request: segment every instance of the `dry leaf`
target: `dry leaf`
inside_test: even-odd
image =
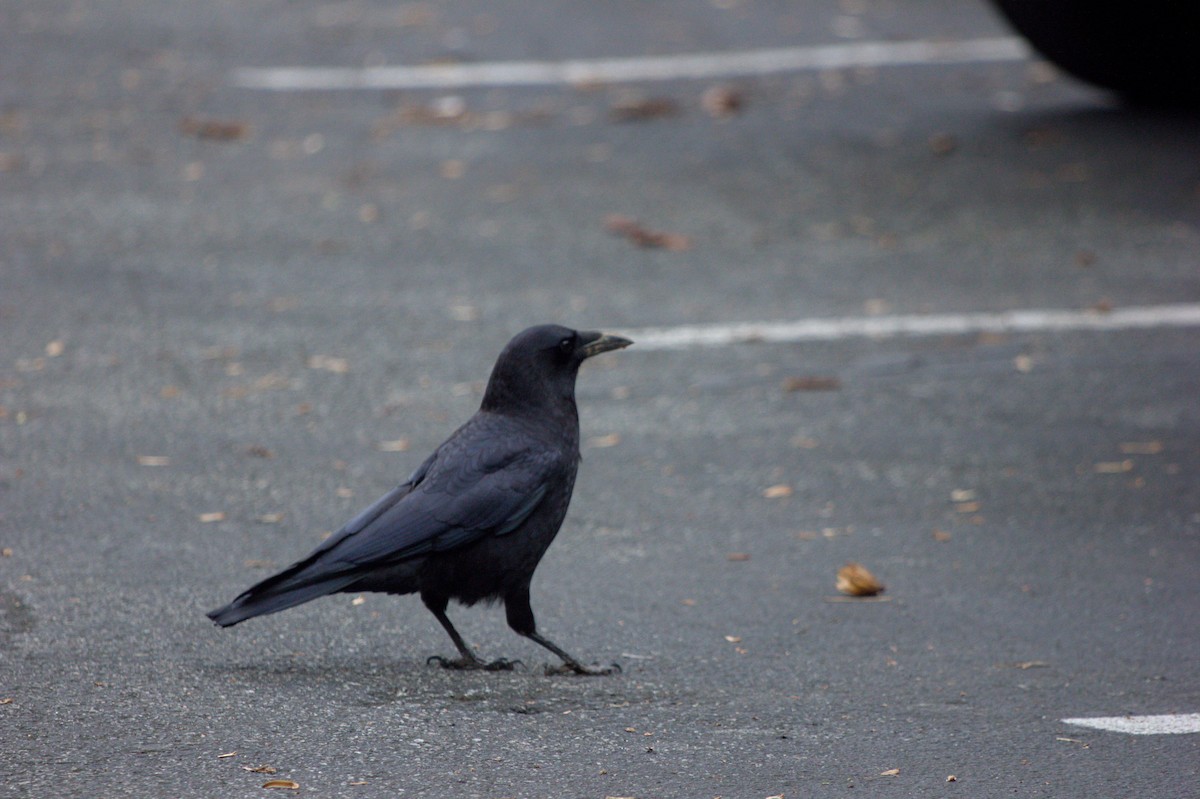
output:
[[[981,503],[973,501],[971,502],[960,502],[955,505],[955,509],[957,512],[966,514],[978,512],[981,508]]]
[[[385,452],[404,452],[408,451],[411,441],[406,438],[378,442],[378,450]]]
[[[605,228],[610,232],[624,237],[636,245],[643,248],[660,248],[672,251],[684,251],[690,249],[691,243],[689,238],[681,234],[651,230],[645,227],[632,218],[615,214],[605,217]]]
[[[610,117],[617,122],[633,122],[644,121],[678,115],[680,111],[678,104],[671,98],[641,98],[619,101],[613,104],[610,110]]]
[[[935,541],[942,542],[946,542],[952,539],[952,533],[939,529],[934,529],[932,534]]]
[[[769,499],[789,497],[793,494],[793,490],[790,486],[783,484],[779,484],[763,489],[762,496]]]
[[[880,773],[880,776],[898,776],[900,772],[900,768],[893,768]]]
[[[222,141],[230,141],[245,138],[249,134],[250,128],[245,122],[210,119],[205,119],[189,116],[185,116],[179,124],[180,132],[197,138]]]
[[[751,558],[750,554],[745,552],[732,552],[727,554],[726,559],[732,562],[740,562],[749,561]]]
[[[948,782],[956,782],[958,778],[954,775],[948,775],[945,781]]]
[[[349,364],[346,359],[332,356],[320,355],[315,355],[308,358],[307,365],[310,368],[328,371],[339,374],[343,374],[349,372]]]
[[[1133,455],[1152,455],[1161,453],[1164,448],[1162,442],[1156,440],[1145,442],[1124,442],[1119,445],[1119,450],[1122,454]]]
[[[935,155],[944,156],[952,153],[958,148],[958,140],[951,134],[943,132],[933,134],[929,137],[928,142],[929,148]]]
[[[207,523],[220,522],[226,520],[226,514],[223,512],[211,512],[200,514],[198,518],[201,523]]]
[[[353,599],[351,604],[354,606],[359,606],[365,603],[366,599],[362,596],[358,596]]]
[[[833,376],[803,376],[801,377],[790,377],[784,380],[783,389],[788,392],[811,391],[826,391],[837,390],[841,388],[841,380]]]
[[[278,771],[275,767],[267,765],[254,766],[256,767],[248,766],[242,766],[243,770],[254,773],[273,774]]]
[[[0,698],[0,705],[8,705],[13,703],[14,699],[10,697]]]
[[[1093,470],[1097,473],[1106,474],[1125,473],[1133,470],[1134,465],[1132,460],[1126,460],[1118,462],[1099,462],[1094,465]]]
[[[951,500],[957,503],[974,501],[977,497],[975,490],[971,489],[956,489],[951,491]]]
[[[224,759],[233,757],[237,755],[237,750],[218,755],[216,759]]]
[[[297,782],[290,780],[277,779],[273,780],[270,780],[263,784],[261,788],[268,789],[286,789],[297,790],[301,787]]]
[[[66,344],[61,340],[55,340],[48,343],[45,347],[45,355],[52,358],[62,355]]]
[[[620,435],[616,433],[595,437],[588,439],[588,446],[596,448],[607,448],[615,446],[620,443]]]
[[[0,557],[12,557],[14,553],[13,549],[9,547],[5,547],[0,550]]]
[[[739,636],[726,635],[724,637],[727,642],[734,643],[740,643],[743,639]]]
[[[883,592],[886,588],[872,573],[859,563],[849,562],[838,571],[836,585],[838,591],[849,596],[874,596]]]
[[[704,110],[711,116],[715,118],[727,118],[737,114],[744,108],[744,99],[741,93],[731,87],[720,85],[708,87],[703,93],[701,99],[701,104]]]
[[[138,464],[144,466],[154,466],[156,467],[169,465],[170,459],[165,456],[143,455],[138,455],[137,460]]]

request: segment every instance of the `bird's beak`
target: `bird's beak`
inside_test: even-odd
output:
[[[580,332],[581,345],[577,351],[582,359],[586,359],[601,353],[624,348],[634,343],[630,340],[619,336],[593,332]]]

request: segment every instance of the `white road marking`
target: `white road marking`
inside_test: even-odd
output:
[[[1200,326],[1200,303],[1119,308],[1106,312],[1083,310],[1016,310],[998,313],[980,313],[846,317],[789,321],[694,325],[623,330],[620,334],[632,339],[640,350],[670,350],[761,342],[830,341],[863,337],[881,339],[909,336],[952,335],[1054,331],[1108,331],[1143,328]]]
[[[1176,714],[1062,719],[1063,723],[1097,729],[1136,735],[1173,734],[1200,733],[1200,712],[1190,714]]]
[[[868,42],[663,56],[560,61],[522,61],[355,68],[311,67],[239,68],[232,72],[232,84],[243,88],[282,91],[365,89],[454,89],[495,86],[572,85],[689,79],[725,78],[811,70],[990,62],[1023,60],[1031,56],[1028,47],[1016,37],[998,37],[953,41]]]

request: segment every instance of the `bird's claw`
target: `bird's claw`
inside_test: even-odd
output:
[[[607,667],[599,668],[590,668],[573,661],[565,661],[557,666],[545,665],[544,671],[547,676],[570,674],[582,676],[605,676],[622,673],[622,668],[619,664],[614,662]]]

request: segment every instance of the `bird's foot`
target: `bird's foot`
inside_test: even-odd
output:
[[[622,673],[622,669],[620,665],[614,662],[610,666],[601,668],[591,668],[584,666],[576,661],[570,660],[555,666],[545,665],[544,670],[546,675],[551,676],[569,674],[584,676],[605,676]]]
[[[427,664],[436,663],[445,669],[458,670],[512,671],[518,666],[524,667],[523,661],[500,658],[490,662],[485,662],[475,657],[466,658],[448,659],[438,655],[427,658]]]

